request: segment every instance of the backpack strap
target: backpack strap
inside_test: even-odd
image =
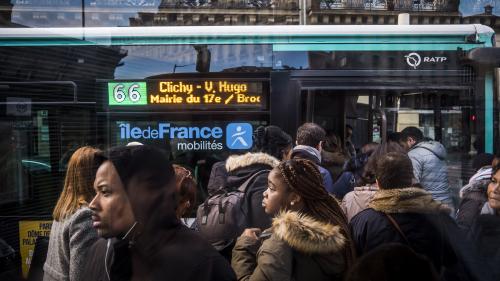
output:
[[[258,176],[267,172],[270,172],[270,170],[261,170],[256,172],[247,179],[237,190],[244,193],[247,189],[251,182]]]
[[[399,225],[396,221],[390,214],[386,213],[384,213],[388,219],[394,227],[402,237],[405,241],[408,246],[410,246],[410,245],[409,241],[404,233],[401,229]]]

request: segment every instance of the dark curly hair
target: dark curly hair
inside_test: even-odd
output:
[[[271,125],[266,127],[260,125],[254,132],[253,139],[254,137],[255,150],[259,152],[263,152],[268,154],[278,159],[279,160],[283,160],[283,153],[285,153],[287,149],[291,149],[292,145],[292,139],[290,135],[289,135],[280,128],[276,126]]]

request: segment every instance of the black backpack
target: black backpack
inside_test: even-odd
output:
[[[198,207],[196,219],[196,223],[199,233],[213,245],[216,250],[221,251],[234,243],[236,239],[248,225],[248,215],[244,210],[243,206],[247,192],[248,186],[252,184],[259,175],[269,172],[269,170],[262,170],[255,173],[246,180],[241,186],[236,189],[231,189],[223,187],[218,190],[207,198],[205,202]]]

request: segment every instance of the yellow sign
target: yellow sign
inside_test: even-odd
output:
[[[262,93],[262,84],[257,82],[238,82],[222,80],[213,80],[209,81],[158,81],[149,87],[148,96],[148,104],[178,105],[204,105],[237,106],[241,105],[246,106],[263,106]]]
[[[24,278],[27,278],[34,250],[36,239],[39,236],[44,236],[49,237],[52,224],[53,221],[41,220],[39,221],[19,221],[19,235],[20,251],[22,267],[22,273]]]

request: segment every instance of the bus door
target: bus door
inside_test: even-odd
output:
[[[484,143],[484,134],[480,120],[484,100],[478,99],[472,83],[460,74],[439,76],[437,72],[429,72],[428,76],[419,73],[399,72],[393,71],[387,77],[375,72],[371,73],[351,71],[310,71],[294,71],[287,73],[275,73],[271,75],[271,123],[287,128],[292,134],[303,122],[315,122],[322,126],[329,132],[335,133],[345,142],[350,141],[358,151],[366,143],[377,142],[396,137],[396,133],[409,126],[417,127],[422,131],[425,137],[442,143],[447,152],[447,162],[450,186],[456,196],[460,188],[473,173],[471,166],[471,156],[485,149],[480,146]]]
[[[387,136],[387,123],[382,102],[384,91],[376,90],[353,89],[353,87],[339,84],[332,82],[330,78],[319,77],[295,79],[285,78],[280,72],[272,76],[271,110],[271,123],[283,127],[294,136],[297,127],[306,122],[313,122],[318,124],[326,130],[328,135],[336,135],[344,142],[349,142],[357,151],[365,144],[372,142],[380,142]]]

